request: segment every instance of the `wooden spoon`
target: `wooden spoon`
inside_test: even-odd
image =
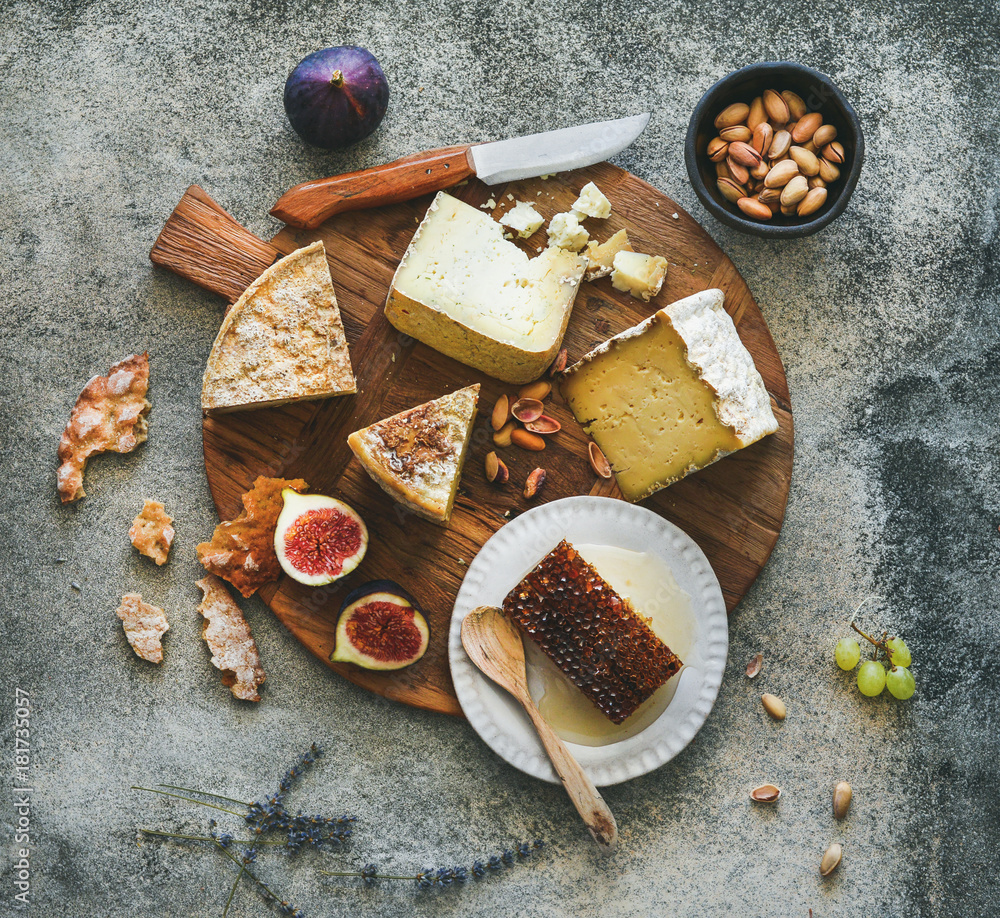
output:
[[[616,820],[595,786],[561,740],[542,716],[528,691],[523,643],[516,627],[497,607],[481,606],[468,613],[462,623],[461,634],[463,645],[470,658],[483,673],[517,699],[530,717],[552,763],[573,803],[603,854],[610,855],[616,851],[618,842]]]

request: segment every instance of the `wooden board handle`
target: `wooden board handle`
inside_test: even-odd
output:
[[[261,240],[243,227],[199,186],[193,185],[188,188],[164,226],[150,253],[150,260],[233,302],[272,264],[281,253],[270,243]]]
[[[271,215],[294,227],[315,228],[337,213],[403,202],[421,195],[453,186],[475,174],[468,144],[423,152],[376,167],[297,185],[282,195],[270,211]]]

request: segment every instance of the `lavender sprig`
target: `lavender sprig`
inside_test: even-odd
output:
[[[532,842],[521,842],[515,850],[506,849],[499,854],[491,855],[485,863],[479,859],[475,860],[470,868],[461,866],[429,868],[415,874],[397,875],[379,873],[376,864],[365,864],[360,871],[319,871],[322,875],[336,877],[356,877],[361,879],[365,885],[371,885],[377,880],[406,880],[415,882],[419,889],[447,888],[457,884],[465,884],[469,879],[478,880],[487,875],[490,871],[497,872],[514,865],[517,859],[526,859],[536,851],[544,847],[544,841],[536,840]]]

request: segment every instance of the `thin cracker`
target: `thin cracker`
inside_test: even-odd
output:
[[[143,602],[140,593],[129,593],[124,595],[116,613],[123,623],[125,634],[130,645],[139,657],[153,663],[161,663],[163,659],[161,637],[170,628],[163,609]]]
[[[149,374],[148,353],[131,356],[112,366],[106,376],[96,376],[87,383],[77,400],[61,438],[58,450],[60,465],[57,472],[58,490],[63,504],[84,497],[83,480],[84,470],[89,456],[108,451],[123,453],[131,452],[147,438],[147,415],[151,407],[147,397]]]
[[[246,597],[251,596],[260,586],[278,579],[282,571],[273,544],[277,519],[283,506],[282,489],[289,488],[301,492],[309,487],[303,479],[289,480],[259,476],[251,489],[242,496],[244,510],[234,520],[221,522],[216,528],[211,541],[197,545],[198,559],[210,573],[229,581]]]
[[[165,513],[164,505],[156,501],[146,500],[142,510],[135,518],[129,531],[129,537],[134,547],[142,554],[154,560],[158,566],[166,563],[175,532],[172,526],[172,518]]]
[[[233,695],[239,699],[256,702],[261,699],[257,689],[265,680],[265,675],[253,637],[242,611],[233,599],[222,580],[214,575],[210,575],[196,582],[205,596],[197,609],[205,619],[202,629],[202,635],[212,653],[211,663],[222,672],[222,683],[230,688]]]

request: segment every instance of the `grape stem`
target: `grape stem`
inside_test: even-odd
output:
[[[884,653],[887,661],[891,666],[891,655],[887,646],[888,632],[884,632],[880,639],[874,638],[868,634],[851,621],[850,625],[856,632],[862,636],[873,645],[873,652],[872,659],[878,661],[879,651]]]

